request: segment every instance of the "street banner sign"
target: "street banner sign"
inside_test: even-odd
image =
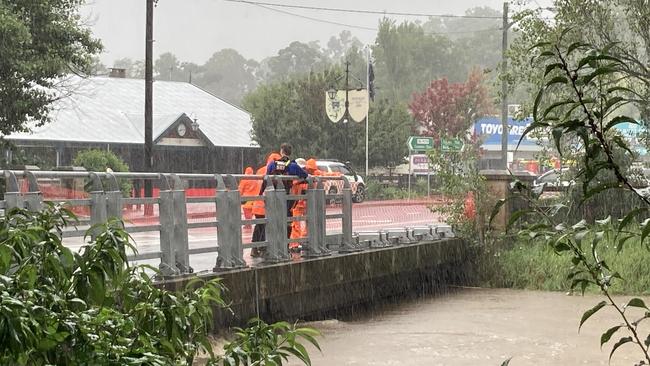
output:
[[[433,137],[419,136],[410,136],[407,142],[410,151],[425,151],[433,149],[434,145]]]
[[[326,113],[328,117],[333,123],[337,123],[344,117],[346,108],[345,107],[345,90],[338,90],[335,95],[334,100],[331,100],[328,95],[328,92],[325,92]]]
[[[455,138],[451,139],[446,139],[442,138],[440,143],[440,147],[442,152],[457,152],[461,150],[463,146],[463,142],[459,139]]]
[[[366,89],[362,89],[358,90],[349,90],[348,93],[349,108],[348,109],[349,114],[353,121],[360,123],[364,121],[368,115],[369,107],[369,98],[368,93]]]

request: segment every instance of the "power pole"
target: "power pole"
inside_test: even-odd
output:
[[[144,133],[145,137],[144,146],[144,170],[147,172],[153,172],[152,126],[153,92],[153,20],[154,0],[146,0],[146,13],[145,58],[145,88]],[[150,179],[146,179],[144,185],[144,193],[145,197],[151,197],[153,192],[153,183]],[[145,205],[145,215],[153,213],[151,205]]]
[[[349,92],[349,68],[350,62],[346,60],[345,66],[346,64],[345,77],[345,115],[343,121],[345,125],[345,160],[349,160],[349,150],[348,143],[349,139],[348,132],[348,126],[350,122],[349,109],[349,98],[348,100]]]
[[[503,15],[502,38],[502,81],[501,92],[502,96],[501,105],[502,132],[501,137],[501,168],[506,169],[508,168],[507,161],[509,128],[508,122],[507,87],[506,75],[507,69],[507,62],[506,53],[508,45],[508,38],[507,40],[509,26],[508,19],[508,2],[506,1],[503,5]]]

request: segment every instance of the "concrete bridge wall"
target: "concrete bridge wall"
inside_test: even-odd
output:
[[[216,329],[243,324],[250,318],[258,315],[266,321],[312,319],[349,309],[357,305],[368,304],[383,299],[409,293],[432,290],[439,286],[465,283],[471,251],[467,244],[459,239],[454,238],[391,247],[347,254],[340,254],[324,257],[202,275],[206,279],[221,277],[229,290],[227,296],[232,302],[233,313],[220,309],[215,314]],[[188,279],[175,278],[161,283],[168,289],[182,289]]]

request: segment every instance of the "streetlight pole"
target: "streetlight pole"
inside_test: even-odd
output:
[[[366,45],[366,87],[368,94],[368,109],[366,114],[365,133],[365,176],[368,177],[369,167],[369,118],[370,96],[370,47]]]

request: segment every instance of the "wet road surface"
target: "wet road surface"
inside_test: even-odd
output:
[[[602,300],[599,296],[570,296],[560,293],[490,289],[458,289],[445,295],[437,295],[392,305],[385,305],[374,311],[356,315],[354,319],[344,319],[310,323],[324,334],[320,341],[323,351],[311,350],[313,365],[386,365],[433,366],[437,365],[498,366],[506,359],[512,357],[511,366],[554,365],[608,365],[607,359],[612,346],[620,337],[628,335],[622,332],[613,337],[611,343],[600,349],[600,335],[609,328],[618,324],[619,320],[613,308],[606,307],[589,319],[578,335],[578,325],[583,312]],[[638,351],[631,343],[621,347],[612,359],[611,366],[633,365],[640,360]],[[631,297],[620,297],[618,301],[627,301]]]

